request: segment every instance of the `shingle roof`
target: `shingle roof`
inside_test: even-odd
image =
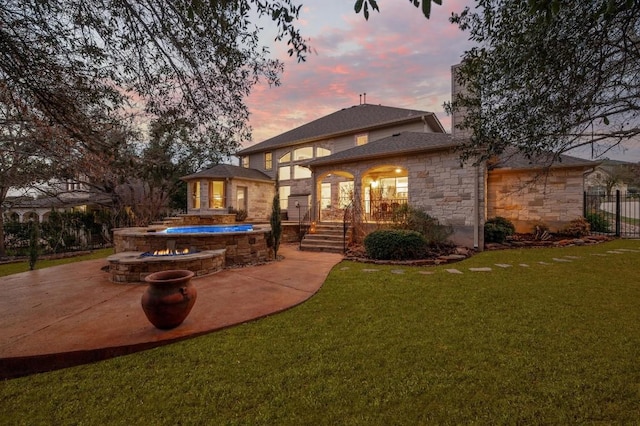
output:
[[[311,161],[308,164],[313,167],[330,164],[349,162],[358,160],[407,154],[453,147],[457,145],[449,134],[439,133],[404,132],[395,135],[342,151],[332,155]]]
[[[210,168],[181,178],[181,180],[190,180],[200,178],[242,178],[251,180],[266,181],[270,181],[274,180],[267,175],[255,169],[245,168],[233,165],[225,164],[219,164]]]
[[[569,167],[594,167],[600,163],[592,161],[562,154],[555,158],[553,153],[543,154],[529,158],[514,149],[507,149],[504,153],[500,155],[498,159],[489,166],[490,170],[497,169],[505,170],[510,169],[514,170],[537,169],[550,167],[554,168]]]
[[[63,194],[59,197],[52,196],[36,198],[25,197],[9,198],[3,204],[12,209],[47,208],[66,208],[90,204],[91,205],[107,205],[112,203],[112,199],[108,196],[104,194],[86,193],[81,196],[67,196],[70,194]]]
[[[237,155],[244,155],[290,145],[347,133],[354,133],[359,131],[378,127],[382,127],[397,123],[416,120],[424,116],[434,131],[445,133],[444,129],[435,115],[432,112],[391,107],[379,105],[363,104],[343,109],[281,134],[252,146],[239,151]]]

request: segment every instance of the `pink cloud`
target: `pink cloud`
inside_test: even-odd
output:
[[[460,61],[461,56],[470,45],[465,34],[447,21],[451,11],[462,11],[466,2],[457,0],[445,2],[445,6],[434,7],[431,19],[427,21],[411,3],[394,5],[381,4],[381,13],[372,13],[368,22],[353,12],[352,5],[344,0],[328,0],[303,7],[305,19],[303,28],[317,54],[311,54],[306,63],[298,63],[286,55],[286,46],[271,46],[273,52],[286,64],[281,87],[256,86],[248,99],[254,142],[258,142],[345,107],[359,104],[359,94],[367,92],[367,102],[435,112],[446,129],[450,128],[450,120],[443,111],[442,104],[450,99],[450,66]]]

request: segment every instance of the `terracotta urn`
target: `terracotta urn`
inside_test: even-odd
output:
[[[160,329],[168,329],[175,328],[183,322],[190,312],[197,298],[197,290],[190,280],[194,275],[193,271],[185,270],[167,270],[150,274],[144,279],[149,285],[142,297],[141,301],[142,307],[149,321],[156,327]]]

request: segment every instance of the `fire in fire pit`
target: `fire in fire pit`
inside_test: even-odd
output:
[[[198,253],[198,251],[192,248],[187,248],[183,249],[172,249],[156,250],[152,252],[146,252],[142,253],[139,257],[141,258],[146,257],[154,257],[175,256],[186,255],[191,254]]]

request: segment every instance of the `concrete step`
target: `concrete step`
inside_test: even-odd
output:
[[[316,226],[314,233],[306,233],[300,245],[300,249],[306,251],[328,252],[339,253],[343,253],[344,249],[344,232],[342,224],[329,225],[327,224],[320,224]]]
[[[343,253],[343,246],[331,245],[307,245],[303,243],[300,247],[300,251],[309,251],[322,252],[339,253]]]
[[[316,234],[306,234],[304,238],[305,240],[312,241],[337,241],[341,242],[343,241],[343,237],[340,233],[340,235],[332,234],[320,234],[314,233]]]

